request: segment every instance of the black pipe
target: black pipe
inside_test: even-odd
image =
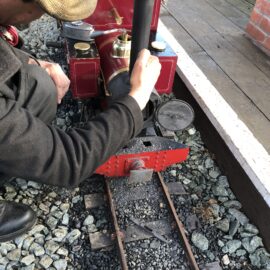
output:
[[[131,52],[130,63],[130,67],[129,69],[131,74],[134,65],[137,58],[139,52],[144,48],[148,48],[150,35],[152,17],[154,4],[155,0],[134,0],[134,13],[133,17],[132,38]]]

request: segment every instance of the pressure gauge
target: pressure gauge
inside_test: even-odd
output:
[[[167,130],[174,131],[178,131],[183,130],[186,128],[190,126],[194,119],[194,112],[192,108],[189,104],[184,101],[180,100],[174,99],[160,105],[157,110],[155,116],[156,120],[159,124],[159,125]]]

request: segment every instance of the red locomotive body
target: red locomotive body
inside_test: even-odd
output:
[[[99,0],[95,12],[88,18],[84,20],[93,26],[95,30],[99,31],[113,29],[124,29],[131,34],[133,13],[134,0],[126,0],[124,6],[122,0]],[[165,49],[160,52],[152,48],[154,54],[159,57],[162,67],[161,74],[156,85],[157,92],[161,94],[165,93],[167,94],[171,93],[174,77],[177,59],[177,56],[170,47],[157,32],[158,21],[160,9],[161,0],[155,0],[153,6],[153,11],[150,29],[151,29],[151,36],[149,42],[150,50],[151,48],[151,42],[157,40],[165,45]],[[88,86],[93,84],[93,80],[95,79],[97,84],[99,73],[95,71],[96,77],[85,76],[85,71],[95,69],[95,64],[97,59],[87,55],[83,57],[68,53],[68,60],[70,64],[70,73],[73,95],[74,98],[88,98],[98,96],[97,92]],[[121,57],[112,57],[112,44],[120,33],[121,32],[110,35],[106,35],[96,39],[101,61],[101,69],[107,84],[117,74],[128,71],[129,67],[129,59]],[[79,80],[80,82],[80,87],[75,87]]]
[[[66,43],[67,49],[69,62],[69,66],[71,85],[72,92],[74,97],[80,99],[91,98],[99,96],[100,94],[98,83],[98,78],[100,74],[100,58],[96,46],[94,42],[89,42],[89,46],[91,47],[91,54],[90,52],[79,54],[76,51],[74,47],[74,41],[70,41]]]
[[[125,0],[124,2],[121,0],[99,0],[95,12],[88,18],[84,20],[89,23],[99,30],[105,30],[115,28],[124,28],[128,30],[132,29],[133,14],[134,6],[134,0]],[[158,22],[161,4],[161,0],[154,0],[153,11],[151,25],[151,31],[157,31]]]
[[[158,32],[158,22],[161,4],[161,0],[126,0],[124,4],[122,0],[99,0],[95,12],[88,18],[81,22],[68,23],[63,25],[63,31],[66,38],[66,47],[70,73],[72,93],[75,99],[83,100],[91,98],[104,97],[117,98],[129,92],[129,74],[140,49],[148,47],[152,53],[158,57],[162,66],[161,73],[155,87],[158,94],[168,94],[172,92],[172,87],[176,69],[177,57],[175,53]],[[131,141],[140,146],[135,148],[126,146],[125,150],[121,150],[95,171],[97,173],[109,176],[124,176],[129,175],[131,171],[144,170],[161,171],[173,163],[185,161],[188,154],[188,148],[183,145],[167,140],[144,135]],[[155,112],[149,113],[159,102],[155,101],[146,111],[151,121],[155,122],[154,118]],[[124,87],[124,92],[118,91]],[[138,168],[137,164],[141,164]]]

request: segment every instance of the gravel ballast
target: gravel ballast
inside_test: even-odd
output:
[[[270,269],[270,255],[265,249],[259,232],[242,210],[242,206],[230,189],[229,180],[218,167],[212,154],[207,151],[195,126],[177,134],[176,140],[190,147],[190,155],[186,162],[174,165],[163,172],[165,182],[181,182],[188,194],[172,196],[178,214],[186,227],[188,236],[197,261],[202,269]],[[37,212],[38,222],[30,232],[17,238],[13,241],[0,244],[0,270],[19,269],[25,270],[44,269],[55,270],[76,269],[120,269],[116,249],[96,251],[91,250],[88,232],[110,232],[112,228],[111,220],[107,206],[103,206],[90,210],[85,209],[83,196],[92,193],[104,193],[104,183],[102,177],[95,176],[83,182],[78,188],[70,190],[51,187],[22,179],[15,179],[0,189],[0,200],[12,200],[30,205]],[[132,242],[127,245],[131,260],[130,269],[154,270],[159,269],[185,269],[182,262],[174,262],[169,259],[168,254],[177,257],[182,251],[178,245],[167,245],[154,238],[140,241],[137,246]],[[66,72],[67,67],[63,51],[58,48],[46,48],[45,41],[58,41],[60,32],[54,19],[44,16],[21,33],[28,49],[35,53],[38,58],[59,62]],[[70,100],[69,93],[58,109],[57,116],[53,124],[64,130],[78,124],[78,107],[76,102]],[[159,212],[151,211],[155,206],[149,206],[144,203],[135,205],[132,201],[132,207],[137,207],[137,213],[141,213],[140,218],[152,216],[157,219],[167,215],[166,208]],[[124,225],[126,221],[125,217],[120,214],[119,224]],[[164,96],[165,100],[171,96]]]

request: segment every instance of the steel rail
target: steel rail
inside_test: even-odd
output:
[[[113,220],[113,224],[114,226],[117,243],[118,251],[119,251],[120,259],[121,266],[123,270],[128,270],[128,266],[125,253],[124,247],[122,242],[121,233],[117,220],[117,218],[115,208],[113,202],[112,193],[110,189],[109,182],[110,180],[107,178],[105,178],[106,187],[111,213]]]
[[[195,258],[188,240],[185,233],[185,229],[183,224],[180,220],[178,216],[175,208],[169,193],[167,187],[161,174],[161,173],[158,172],[157,174],[159,179],[164,193],[168,203],[173,216],[178,228],[181,238],[183,242],[187,257],[190,263],[192,270],[199,270],[199,268],[196,262]]]

